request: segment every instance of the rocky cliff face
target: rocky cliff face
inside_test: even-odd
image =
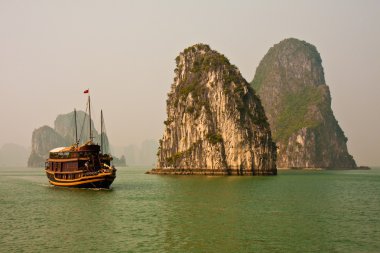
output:
[[[32,138],[32,150],[28,160],[28,167],[39,167],[44,166],[45,161],[48,157],[50,150],[57,147],[69,146],[75,144],[75,135],[74,112],[72,112],[67,114],[59,115],[54,122],[54,129],[48,126],[41,127],[33,131]],[[80,145],[89,140],[88,122],[89,118],[84,111],[77,111],[78,139],[80,136]],[[100,136],[94,127],[94,123],[92,122],[94,141],[96,143],[100,143]],[[104,146],[108,147],[109,145],[107,136],[105,134],[104,142],[105,142]],[[81,134],[82,125],[84,125],[82,134]]]
[[[31,154],[28,160],[28,167],[40,167],[44,165],[44,163],[48,156],[50,150],[56,147],[67,146],[76,142],[71,142],[71,143],[59,134],[52,128],[48,126],[43,126],[33,131],[32,138],[32,149]]]
[[[75,125],[74,116],[74,112],[69,112],[71,113],[58,115],[54,123],[54,130],[66,139],[72,142],[74,139],[75,134],[75,130],[74,125]],[[77,111],[78,138],[80,139],[80,145],[88,141],[90,133],[89,132],[89,115],[82,111]],[[97,131],[92,120],[91,121],[91,126],[95,143],[100,143],[100,135]],[[103,142],[104,140],[104,147],[106,147],[106,152],[108,152],[109,143],[107,135],[104,135]]]
[[[251,84],[259,96],[265,109],[272,131],[274,139],[278,147],[277,166],[283,168],[296,167],[319,168],[356,168],[356,163],[348,152],[346,144],[347,139],[334,116],[331,106],[331,98],[329,88],[325,83],[324,72],[321,58],[314,45],[295,39],[285,39],[271,48],[259,64],[254,78]]]
[[[175,71],[175,77],[167,101],[167,120],[164,122],[166,126],[159,146],[157,168],[150,173],[207,174],[236,174],[259,175],[273,175],[277,174],[276,163],[276,149],[271,137],[271,132],[262,105],[253,90],[243,78],[237,68],[229,63],[228,59],[206,45],[199,44],[184,50],[176,59],[177,67]]]

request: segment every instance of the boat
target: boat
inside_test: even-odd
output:
[[[50,184],[61,187],[88,188],[102,188],[109,189],[111,185],[116,177],[116,168],[111,165],[112,157],[111,155],[103,151],[103,140],[104,136],[103,129],[104,122],[103,117],[103,113],[101,110],[101,131],[100,138],[101,144],[94,143],[91,126],[91,110],[90,97],[88,94],[89,126],[90,134],[89,139],[86,143],[79,145],[80,141],[78,138],[76,111],[74,108],[75,136],[75,143],[69,147],[58,147],[49,151],[49,157],[46,161],[45,166],[45,171]],[[87,89],[84,93],[88,93]]]

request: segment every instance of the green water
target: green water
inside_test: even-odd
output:
[[[42,169],[12,168],[0,168],[0,252],[184,252],[380,252],[380,168],[367,171],[280,171],[277,177],[224,177],[168,176],[144,175],[144,168],[120,168],[112,190],[63,189],[49,186]]]

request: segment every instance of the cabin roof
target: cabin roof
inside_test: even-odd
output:
[[[65,147],[59,147],[55,148],[49,151],[50,153],[54,153],[63,152],[65,148],[66,150],[66,147]]]
[[[67,152],[78,151],[87,150],[86,147],[89,147],[90,149],[94,149],[91,147],[96,146],[100,146],[90,141],[78,147],[73,146],[75,145],[68,147],[58,147],[53,149],[48,152],[53,153],[58,153]]]
[[[58,147],[51,150],[50,149],[50,153],[54,153],[65,152],[75,151],[75,147],[73,146],[69,147]]]

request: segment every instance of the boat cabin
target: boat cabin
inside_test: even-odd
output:
[[[91,172],[98,172],[101,167],[107,166],[111,166],[111,162],[112,158],[108,155],[99,153],[100,149],[99,145],[87,143],[83,145],[78,147],[73,146],[69,147],[61,147],[53,149],[49,153],[49,158],[47,161],[46,167],[49,171],[54,172],[56,177],[62,179],[74,179],[82,177],[85,171],[87,175]]]

